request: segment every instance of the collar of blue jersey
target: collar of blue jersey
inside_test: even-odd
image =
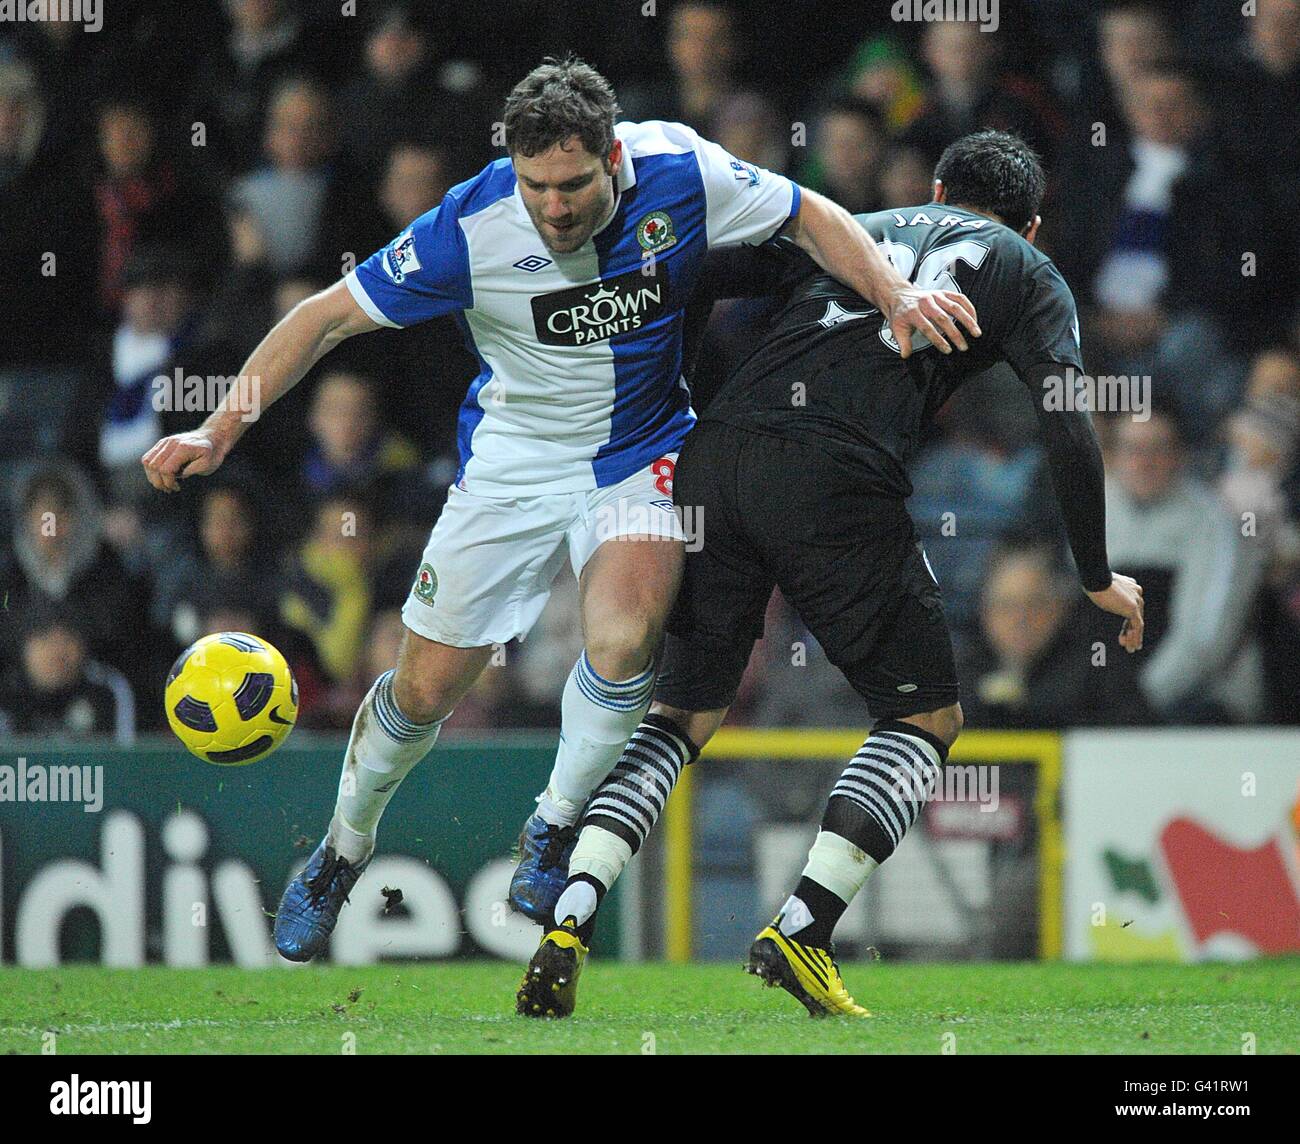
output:
[[[623,153],[618,173],[615,178],[615,200],[609,216],[593,233],[593,238],[609,226],[617,214],[620,206],[623,193],[636,183],[636,174],[631,155],[631,147],[627,141],[623,140]],[[616,136],[619,134],[615,125]]]
[[[616,180],[616,192],[619,196],[636,184],[636,174],[631,154],[631,145],[618,130],[623,124],[615,124],[615,134],[624,144],[621,164]]]

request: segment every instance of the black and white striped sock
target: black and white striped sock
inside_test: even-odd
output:
[[[794,894],[783,906],[777,922],[782,932],[817,948],[830,948],[834,927],[875,868],[893,853],[934,791],[947,755],[946,743],[913,724],[892,720],[879,722],[842,774],[831,794],[821,826]]]
[[[832,791],[822,829],[844,836],[878,863],[885,861],[901,842],[937,786],[948,747],[936,737],[910,724],[894,720],[880,722],[847,766]],[[842,804],[836,807],[836,799],[844,799],[857,813]]]
[[[598,826],[618,836],[636,853],[649,835],[684,767],[698,756],[698,749],[671,719],[648,713],[634,731],[614,768],[593,794],[582,821],[583,827]]]

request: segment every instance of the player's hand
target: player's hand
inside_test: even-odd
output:
[[[211,430],[201,429],[172,435],[161,439],[141,458],[147,478],[153,487],[166,492],[179,492],[179,481],[190,476],[208,475],[216,470],[222,462],[230,446]]]
[[[900,348],[901,357],[906,358],[911,354],[911,339],[913,332],[921,333],[943,353],[951,353],[953,344],[962,352],[969,348],[959,324],[974,337],[981,334],[974,306],[963,293],[947,290],[925,290],[909,285],[896,291],[888,316],[890,328]]]
[[[1131,653],[1141,649],[1143,642],[1144,627],[1143,608],[1143,589],[1133,578],[1115,573],[1111,585],[1102,591],[1086,593],[1094,604],[1106,611],[1124,617],[1119,639],[1121,646]]]

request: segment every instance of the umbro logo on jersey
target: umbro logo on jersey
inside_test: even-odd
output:
[[[653,277],[647,277],[638,269],[608,280],[537,296],[531,300],[536,336],[542,344],[556,346],[580,346],[606,340],[638,329],[662,316],[668,308],[669,280],[667,265],[661,261]]]
[[[866,317],[868,313],[847,311],[833,300],[828,303],[825,314],[818,321],[821,326],[828,329],[847,321]]]
[[[552,260],[536,254],[532,254],[514,263],[512,267],[531,273],[536,272],[552,264]]]

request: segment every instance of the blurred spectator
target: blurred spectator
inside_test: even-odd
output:
[[[454,317],[443,317],[401,330],[383,329],[344,345],[330,360],[334,367],[361,371],[380,380],[379,397],[385,422],[420,445],[424,456],[454,455],[458,406],[479,366],[467,350]],[[373,202],[367,210],[336,220],[325,240],[321,268],[336,274],[339,254],[350,253],[360,261],[408,228],[414,220],[440,203],[456,177],[452,159],[441,149],[422,142],[403,139],[391,149]],[[417,371],[409,367],[413,360],[422,363]]]
[[[410,443],[381,424],[373,384],[360,375],[335,371],[323,375],[313,392],[309,423],[312,442],[305,457],[301,481],[313,500],[347,488],[368,493],[384,520],[419,511],[412,503],[411,491],[419,485],[418,455]]]
[[[1216,66],[1221,83],[1218,94],[1230,101],[1236,123],[1244,119],[1254,131],[1262,131],[1266,148],[1293,143],[1300,129],[1300,0],[1257,0],[1255,14],[1244,21],[1245,35],[1233,52],[1210,61]],[[1288,165],[1282,163],[1276,173],[1282,174]]]
[[[181,247],[154,245],[137,249],[126,266],[121,317],[105,356],[109,385],[98,444],[98,459],[107,472],[116,499],[137,500],[149,491],[139,459],[162,434],[192,427],[214,408],[220,395],[209,391],[209,385],[236,369],[225,346],[207,336],[192,257]]]
[[[1241,523],[1243,564],[1263,578],[1256,621],[1263,658],[1268,718],[1274,722],[1300,723],[1300,608],[1300,446],[1300,360],[1292,351],[1277,349],[1258,354],[1252,368],[1245,402],[1226,425],[1230,454],[1219,484],[1219,495]]]
[[[320,267],[332,273],[346,269],[388,243],[396,235],[406,230],[418,218],[438,205],[452,185],[451,164],[446,151],[439,147],[413,140],[398,140],[376,165],[382,165],[382,173],[370,200],[348,211],[334,212],[326,223],[326,232],[321,240]],[[344,260],[350,254],[351,262],[345,265]]]
[[[378,676],[396,666],[404,629],[400,608],[387,608],[374,614],[363,644],[363,652],[355,670],[350,677],[327,689],[311,709],[307,724],[314,727],[344,730],[350,728],[360,703]]]
[[[1029,142],[1050,161],[1063,126],[1045,94],[1034,82],[1001,69],[999,36],[982,32],[976,22],[957,20],[926,23],[923,34],[922,55],[934,81],[924,110],[908,128],[903,138],[923,151],[933,165],[948,143],[974,130],[991,129],[1010,131]]]
[[[297,269],[316,255],[333,174],[328,161],[332,150],[332,117],[325,89],[310,79],[291,79],[277,86],[272,98],[263,135],[265,165],[234,182],[230,203],[234,216],[235,242],[242,262],[264,262],[275,274]]]
[[[826,195],[852,213],[868,213],[881,209],[884,204],[879,184],[886,140],[884,126],[880,115],[869,102],[841,97],[823,111],[816,122],[813,143],[806,165],[800,173],[800,181],[810,188]],[[929,177],[925,197],[908,203],[928,201]]]
[[[406,3],[387,3],[380,8],[365,39],[356,75],[344,90],[342,103],[348,110],[341,123],[341,141],[350,166],[360,175],[377,171],[399,139],[420,138],[444,149],[457,148],[465,168],[474,168],[496,156],[491,153],[490,119],[483,98],[481,72],[470,60],[437,60],[429,27],[416,16],[417,5]]]
[[[158,153],[156,123],[143,103],[131,98],[117,98],[102,104],[98,117],[98,169],[93,187],[100,228],[100,303],[106,311],[114,311],[122,300],[126,266],[137,244],[184,238],[186,256],[201,270],[210,273],[222,259],[220,199],[203,191],[174,160]]]
[[[388,154],[379,196],[389,234],[395,234],[438,204],[451,187],[450,169],[445,153],[438,148],[411,142],[397,142]]]
[[[912,123],[925,107],[925,87],[914,62],[896,42],[886,37],[873,37],[859,47],[835,85],[836,94],[867,102],[875,108],[890,134],[897,134]]]
[[[1105,80],[1090,93],[1093,111],[1102,115],[1118,110],[1118,103],[1132,83],[1149,74],[1151,70],[1174,59],[1177,53],[1177,45],[1172,30],[1159,5],[1147,0],[1111,0],[1098,17],[1098,38],[1099,60]]]
[[[259,534],[257,506],[250,496],[233,483],[217,478],[203,489],[197,544],[189,542],[160,570],[151,605],[152,620],[156,627],[170,634],[178,646],[186,646],[202,635],[200,616],[215,597],[240,601],[256,616],[272,612],[275,596]]]
[[[318,503],[312,531],[293,555],[281,581],[280,618],[283,623],[309,637],[327,679],[335,684],[350,679],[362,651],[362,638],[369,624],[372,596],[370,582],[372,568],[374,516],[372,507],[363,495],[341,491]]]
[[[254,165],[272,92],[286,75],[308,73],[319,63],[319,42],[313,42],[289,0],[223,0],[230,23],[224,41],[202,53],[193,90],[201,94],[200,121],[213,121],[215,142],[233,170],[246,171]]]
[[[769,100],[753,91],[745,91],[730,97],[718,106],[715,116],[715,141],[738,159],[770,170],[785,171],[790,144],[790,126]]]
[[[14,522],[10,555],[0,572],[0,597],[7,600],[8,614],[19,617],[45,603],[65,603],[75,616],[92,657],[130,671],[146,658],[134,641],[147,637],[148,629],[143,606],[148,592],[126,572],[117,556],[101,541],[101,506],[88,478],[73,462],[53,457],[31,468],[14,483]],[[6,624],[1,639],[13,637]],[[11,657],[14,646],[10,643],[5,659]],[[0,548],[0,561],[8,555]]]
[[[1238,340],[1238,348],[1252,346],[1282,335],[1275,299],[1288,298],[1293,305],[1300,291],[1300,223],[1293,206],[1300,193],[1300,166],[1296,142],[1300,137],[1300,0],[1259,0],[1255,14],[1243,21],[1247,33],[1235,51],[1213,53],[1210,61],[1218,77],[1213,96],[1218,110],[1216,141],[1226,154],[1220,172],[1234,193],[1222,209],[1224,234],[1236,240],[1232,250],[1253,251],[1259,263],[1253,278],[1237,284],[1240,292],[1219,303],[1218,309],[1246,313],[1247,320]],[[1243,183],[1258,201],[1240,202]]]
[[[317,713],[326,696],[326,685],[311,641],[300,632],[282,625],[260,607],[261,599],[248,597],[238,585],[215,585],[210,592],[196,599],[199,611],[195,638],[222,632],[242,632],[258,636],[270,641],[284,657],[298,686],[299,716],[304,725],[318,726]],[[355,712],[355,702],[350,715]]]
[[[1119,625],[1100,623],[1101,614],[1081,594],[1075,577],[1057,564],[1046,547],[1008,547],[993,555],[984,584],[980,609],[980,635],[959,668],[964,716],[969,727],[1010,728],[1060,728],[1103,724],[1116,725],[1148,721],[1152,718],[1134,678],[1130,658],[1115,642]]]
[[[1220,480],[1219,492],[1227,507],[1239,516],[1249,514],[1265,547],[1287,542],[1280,532],[1287,527],[1288,504],[1284,482],[1295,462],[1300,425],[1300,361],[1293,353],[1279,349],[1260,353],[1253,363],[1244,404],[1228,421],[1226,429],[1230,450],[1227,464]]]
[[[1044,512],[1033,502],[1044,486],[1040,478],[1044,463],[1034,432],[1026,427],[1035,414],[1020,382],[987,376],[962,386],[939,414],[946,434],[923,448],[912,471],[913,495],[908,505],[942,588],[947,613],[955,644],[960,647],[976,629],[982,580],[990,555],[998,543],[1023,530],[1026,519],[1040,519]]]
[[[1192,160],[1192,150],[1204,131],[1205,115],[1196,87],[1185,74],[1171,69],[1132,76],[1122,94],[1124,111],[1132,136],[1129,156],[1131,163],[1121,186],[1117,178],[1109,189],[1113,197],[1106,219],[1110,226],[1098,228],[1098,262],[1090,279],[1090,292],[1099,305],[1098,328],[1107,345],[1120,355],[1130,356],[1151,346],[1162,332],[1164,317],[1161,306],[1173,275],[1172,254],[1176,183],[1186,175]],[[1088,188],[1093,195],[1105,195],[1107,187]],[[1086,224],[1096,226],[1095,217]]]
[[[90,657],[81,618],[71,605],[42,603],[23,613],[20,657],[7,672],[0,673],[0,734],[40,737],[43,741],[80,740],[96,737],[110,737],[120,746],[131,745],[135,736],[135,700],[124,674]]]
[[[674,7],[669,18],[668,49],[670,76],[642,86],[630,85],[618,94],[625,118],[635,121],[659,119],[686,123],[708,138],[716,138],[718,114],[728,97],[736,92],[735,72],[739,59],[735,12],[729,5],[711,0],[686,0]]]
[[[1277,275],[1278,250],[1262,208],[1262,189],[1250,171],[1240,169],[1216,143],[1201,80],[1184,64],[1164,64],[1133,77],[1122,92],[1123,119],[1106,125],[1105,145],[1079,139],[1063,164],[1058,182],[1069,191],[1051,221],[1052,250],[1085,311],[1085,323],[1109,369],[1130,374],[1178,372],[1181,382],[1178,401],[1189,422],[1212,425],[1240,393],[1241,372],[1222,365],[1235,346],[1259,340],[1283,322],[1275,301],[1279,293],[1295,294]],[[1248,274],[1242,251],[1269,265],[1269,273]]]
[[[65,156],[47,143],[48,110],[29,65],[0,58],[0,228],[0,296],[5,300],[0,325],[0,369],[34,365],[87,365],[94,326],[93,313],[87,314],[87,288],[96,278],[93,201]]]
[[[882,209],[917,205],[933,201],[933,167],[919,149],[899,145],[891,148],[882,160],[880,167],[880,192]]]
[[[1111,566],[1137,579],[1144,589],[1146,633],[1140,679],[1146,700],[1167,718],[1186,721],[1257,718],[1262,700],[1258,653],[1246,628],[1259,577],[1241,554],[1237,522],[1210,490],[1187,473],[1183,443],[1174,420],[1157,410],[1145,422],[1124,416],[1116,428],[1107,479],[1107,537]]]

